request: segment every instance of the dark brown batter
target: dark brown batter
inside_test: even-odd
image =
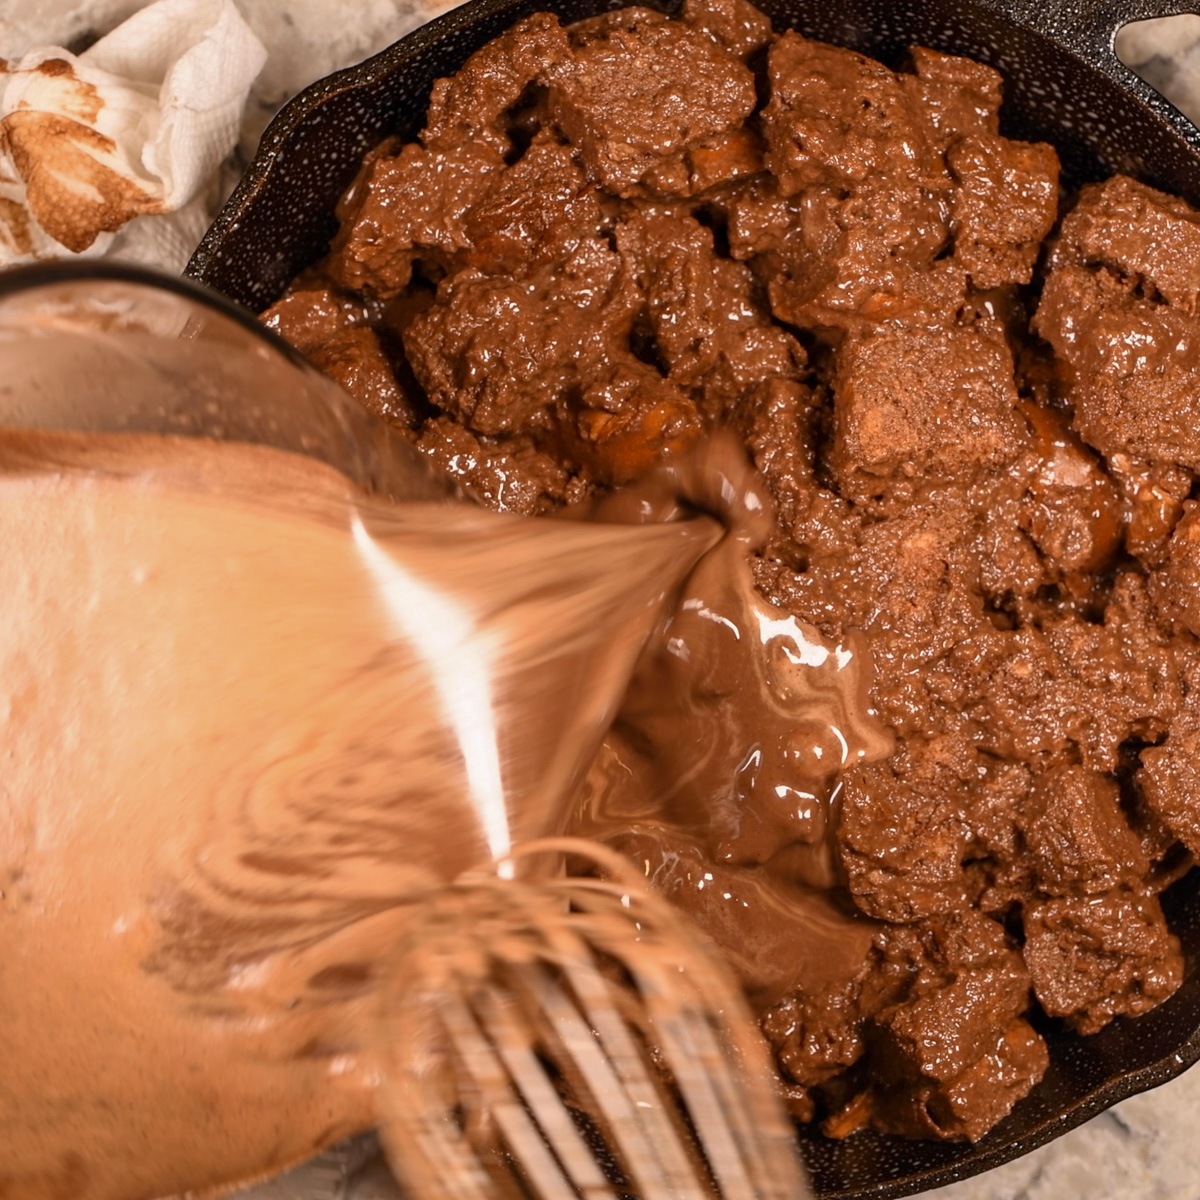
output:
[[[377,147],[343,200],[334,248],[264,318],[489,507],[524,513],[575,511],[722,427],[741,437],[774,499],[771,528],[694,576],[684,604],[650,650],[580,799],[577,828],[617,844],[723,945],[759,1003],[797,1114],[839,1137],[866,1126],[918,1136],[978,1139],[1042,1077],[1047,1049],[1025,1017],[1032,1005],[1085,1034],[1153,1007],[1179,986],[1183,963],[1157,897],[1200,853],[1200,524],[1193,492],[1200,461],[1200,213],[1122,176],[1062,201],[1055,150],[999,136],[1000,76],[981,64],[915,47],[904,71],[772,27],[746,0],[686,0],[680,21],[634,7],[564,27],[544,13],[521,22],[435,86],[419,140]],[[748,604],[735,579],[749,568],[760,595]]]

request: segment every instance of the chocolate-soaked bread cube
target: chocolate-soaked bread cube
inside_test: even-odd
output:
[[[1171,463],[1147,463],[1128,453],[1118,452],[1107,456],[1107,472],[1118,488],[1127,514],[1124,546],[1149,569],[1161,565],[1167,556],[1170,536],[1183,514],[1183,504],[1190,493],[1194,477],[1190,469]]]
[[[926,121],[921,111],[895,74],[880,63],[855,52],[808,39],[791,30],[778,37],[769,51],[768,68],[771,96],[761,116],[768,147],[767,163],[786,197],[816,185],[844,187],[906,181],[911,184],[945,179],[932,160]]]
[[[573,47],[569,58],[551,64],[546,71],[549,112],[580,155],[590,178],[618,196],[638,195],[642,181],[662,160],[686,152],[690,147],[740,127],[757,104],[753,76],[743,63],[706,33],[644,9],[629,9],[599,26],[572,28]]]
[[[546,133],[539,133],[517,163],[483,177],[474,202],[462,215],[461,226],[466,245],[461,256],[463,263],[491,274],[522,272],[561,257],[581,241],[598,236],[603,220],[600,201],[571,150]]]
[[[970,859],[966,867],[973,884],[972,893],[982,895],[975,905],[985,912],[996,912],[1008,907],[1009,900],[1003,893],[1018,877],[1023,885],[1027,882],[1027,868],[1022,860],[1023,842],[1017,824],[1017,816],[1024,806],[1032,787],[1033,775],[1028,765],[1020,762],[1002,761],[976,754],[976,779],[969,784],[965,817],[971,833]],[[989,888],[993,889],[990,895],[981,894]]]
[[[1033,433],[1036,464],[1023,498],[1019,525],[1050,563],[1064,573],[1097,571],[1110,563],[1120,548],[1125,525],[1121,496],[1093,452],[1070,429],[1065,419],[1055,411],[1028,403],[1021,407]]]
[[[1193,652],[1185,656],[1182,668],[1185,693],[1170,721],[1165,739],[1160,744],[1144,749],[1140,754],[1141,767],[1135,778],[1142,797],[1150,809],[1193,854],[1200,855],[1200,656]]]
[[[627,483],[650,470],[663,457],[681,452],[703,434],[706,424],[692,397],[662,377],[658,371],[627,354],[595,368],[577,394],[563,405],[559,423],[569,448],[590,475],[608,486]]]
[[[522,431],[574,377],[573,360],[578,347],[573,337],[566,345],[558,330],[562,319],[545,287],[534,281],[509,279],[465,271],[454,278],[435,305],[413,319],[404,336],[405,351],[415,375],[432,402],[478,434]]]
[[[382,298],[397,295],[409,282],[414,261],[424,255],[440,264],[472,246],[472,234],[483,234],[478,216],[470,234],[465,226],[466,215],[483,197],[515,148],[510,112],[545,69],[569,53],[566,34],[552,15],[534,14],[476,52],[454,77],[435,81],[422,139],[398,150],[386,143],[369,156],[338,208],[339,231],[325,269],[343,286]],[[570,204],[580,189],[557,179],[541,179],[527,166],[516,171],[506,191],[527,197],[526,209],[539,204],[556,215],[570,217]],[[554,221],[543,213],[531,215],[533,228],[517,240],[530,243]],[[509,214],[508,231],[516,224],[516,215]],[[500,266],[512,266],[501,254]]]
[[[1096,1033],[1118,1015],[1136,1016],[1151,1009],[1175,992],[1183,978],[1183,962],[1177,938],[1168,932],[1157,898],[1140,890],[1124,888],[1107,893],[1029,902],[1024,912],[1025,942],[1023,953],[1037,998],[1048,1015],[1064,1018],[1082,1034]]]
[[[991,67],[967,58],[917,46],[909,51],[915,75],[900,75],[901,83],[920,107],[927,122],[933,127],[939,140],[947,143],[958,134],[998,134],[1002,76]]]
[[[426,423],[415,443],[417,449],[431,460],[437,469],[454,479],[472,499],[496,511],[535,515],[552,511],[572,496],[567,472],[549,456],[537,450],[529,438],[518,437],[499,443],[479,437],[445,417],[438,417]]]
[[[1055,263],[1102,264],[1122,275],[1137,277],[1170,304],[1193,316],[1200,305],[1200,214],[1187,203],[1120,174],[1104,182],[1083,187],[1073,210],[1064,218],[1054,257]]]
[[[974,641],[976,698],[966,709],[979,724],[979,747],[996,756],[1050,764],[1080,763],[1092,772],[1113,773],[1120,766],[1122,745],[1131,738],[1150,742],[1162,735],[1179,700],[1178,674],[1174,656],[1139,605],[1128,603],[1140,584],[1119,577],[1102,626],[1068,612],[1045,618],[1040,629],[1031,624],[1015,630],[999,630]]]
[[[825,1133],[840,1138],[867,1123],[913,1136],[978,1137],[1034,1085],[1046,1067],[1046,1055],[1040,1039],[1018,1016],[1029,1006],[1030,986],[1027,971],[1000,924],[970,909],[915,925],[884,927],[857,973],[808,994],[796,993],[768,1010],[761,1023],[788,1077],[836,1106],[846,1094],[843,1072],[866,1057],[865,1078],[871,1081],[868,1100],[853,1101],[823,1125]]]
[[[947,981],[931,988],[918,984],[911,995],[880,1012],[874,1019],[877,1041],[875,1060],[882,1073],[897,1079],[915,1075],[945,1083],[957,1078],[983,1055],[995,1049],[996,1034],[1030,1006],[1030,978],[1018,952],[1007,948],[990,963],[958,968]]]
[[[760,185],[757,195],[733,206],[730,243],[735,255],[744,257],[745,238],[762,239],[766,253],[753,264],[767,286],[772,308],[777,318],[802,327],[864,333],[884,322],[911,325],[953,323],[965,300],[966,272],[953,261],[934,261],[949,237],[944,208],[937,193],[924,188],[881,184],[845,195],[840,188],[814,188],[791,201],[779,196],[771,204],[767,185]]]
[[[1044,585],[1054,582],[1055,574],[1031,532],[1019,523],[1023,496],[1018,493],[1021,484],[1030,478],[1030,455],[1025,455],[1003,475],[987,477],[979,485],[980,489],[991,493],[995,501],[984,506],[975,545],[977,555],[979,588],[987,604],[1004,608],[1025,607]],[[1058,517],[1059,510],[1050,510]]]
[[[967,271],[975,288],[988,289],[1012,283],[1029,283],[1042,243],[1056,221],[1059,165],[1056,152],[1049,145],[1015,141],[988,134],[975,134],[959,138],[949,146],[947,161],[956,185],[952,202],[955,258]]]
[[[396,153],[377,156],[365,166],[339,205],[340,228],[324,268],[343,287],[382,299],[397,295],[409,284],[415,259],[421,252],[446,257],[469,248],[470,242],[464,223],[466,213],[483,194],[490,178],[505,165],[497,150],[481,142],[467,141],[449,151],[433,151],[412,142]]]
[[[751,127],[743,126],[693,143],[683,150],[658,160],[647,172],[642,180],[649,194],[669,198],[692,198],[716,188],[760,173],[763,169],[763,145],[760,137]]]
[[[812,187],[800,195],[784,196],[773,176],[759,176],[714,197],[711,204],[724,214],[730,255],[750,263],[767,289],[775,317],[804,328],[863,329],[887,320],[953,320],[964,299],[966,273],[934,260],[949,239],[946,213],[936,194],[920,187],[884,184],[847,195],[838,187]]]
[[[793,238],[803,236],[801,225],[803,197],[783,197],[773,176],[763,175],[740,183],[715,195],[711,204],[725,219],[725,231],[731,257],[739,261],[748,261],[757,256],[780,250]]]
[[[1041,1077],[1048,1062],[1044,1043],[1020,1016],[1030,1005],[1030,976],[1001,924],[971,908],[914,925],[886,928],[875,938],[878,958],[863,986],[864,1037],[869,1064],[870,1094],[859,1123],[868,1118],[873,1127],[907,1136],[976,1139],[1009,1111]],[[853,1113],[836,1114],[822,1129],[836,1137],[853,1130]]]
[[[876,936],[875,945],[880,957],[872,976],[882,990],[875,996],[873,1008],[877,1011],[910,995],[915,995],[946,986],[963,970],[1010,964],[1013,948],[1009,936],[999,922],[973,909],[932,917],[920,923],[883,927]]]
[[[361,298],[348,294],[320,279],[310,279],[302,283],[298,281],[286,294],[259,315],[261,322],[301,352],[307,352],[350,326],[365,324],[370,320],[371,309]]]
[[[835,379],[835,436],[830,462],[843,496],[868,498],[887,480],[898,475],[966,480],[982,470],[998,469],[1014,461],[1028,443],[1028,428],[1020,413],[1011,355],[1001,333],[989,327],[905,328],[885,326],[867,338],[847,340],[838,352]]]
[[[1052,345],[1074,412],[1074,426],[1086,442],[1107,457],[1125,453],[1152,463],[1165,461],[1200,470],[1200,321],[1175,308],[1139,297],[1130,282],[1122,281],[1104,268],[1094,271],[1071,264],[1055,269],[1047,280],[1032,329]]]
[[[391,364],[384,353],[378,337],[372,328],[365,326],[351,326],[341,330],[307,352],[312,364],[340,385],[370,412],[402,428],[412,428],[419,418],[413,404],[398,383]]]
[[[773,32],[770,20],[766,15],[747,0],[684,0],[680,16],[685,23],[707,34],[734,54],[744,59],[765,46],[772,40]]]
[[[370,411],[402,428],[413,428],[419,419],[411,398],[399,384],[377,335],[368,323],[372,315],[372,307],[338,289],[314,280],[311,285],[289,292],[261,315],[262,322],[307,356],[316,368],[339,384]]]
[[[1194,713],[1172,722],[1165,744],[1141,752],[1142,767],[1137,776],[1142,795],[1152,811],[1160,817],[1174,836],[1180,839],[1194,855],[1200,855],[1200,721]]]
[[[959,911],[967,906],[966,881],[962,867],[969,840],[969,829],[964,817],[965,793],[958,778],[933,766],[898,775],[894,763],[886,762],[854,767],[843,775],[836,832],[839,855],[856,906],[873,918],[895,922],[911,922],[935,915]]]
[[[1036,887],[1052,895],[1109,892],[1124,883],[1135,884],[1150,867],[1122,811],[1117,783],[1108,777],[1078,766],[1062,766],[1039,776],[1025,804],[1019,821]]]
[[[914,749],[926,760],[932,744],[926,738],[956,730],[958,719],[937,696],[946,685],[945,671],[937,671],[936,663],[969,638],[979,623],[979,602],[974,586],[979,571],[973,547],[976,514],[948,491],[925,503],[899,501],[896,512],[880,520],[847,511],[830,492],[818,491],[797,530],[803,536],[808,567],[801,577],[816,576],[829,600],[828,615],[799,606],[806,619],[840,628],[866,631],[876,673],[871,697],[884,722],[903,738],[912,737]],[[954,743],[936,742],[940,755]],[[929,667],[935,672],[929,680],[922,673]]]
[[[1200,506],[1192,500],[1182,504],[1183,514],[1168,540],[1166,562],[1149,576],[1159,613],[1176,628],[1200,637]]]
[[[1044,1039],[1022,1018],[1012,1020],[992,1047],[950,1081],[917,1080],[894,1088],[877,1088],[872,1096],[872,1125],[877,1129],[909,1137],[977,1141],[1005,1116],[1041,1080],[1050,1062]]]
[[[656,352],[672,382],[684,387],[702,387],[718,410],[734,403],[746,389],[773,377],[796,378],[805,362],[804,351],[793,337],[764,317],[753,303],[753,277],[747,267],[714,254],[712,232],[690,217],[645,215],[633,216],[616,227],[618,250],[646,300],[646,313]]]
[[[567,34],[553,14],[536,13],[520,21],[475,52],[454,76],[434,81],[425,126],[420,138],[424,145],[436,151],[454,153],[454,148],[469,142],[485,145],[505,157],[514,149],[510,117],[527,92],[543,81],[545,73],[569,57],[570,49]]]
[[[790,1080],[809,1089],[825,1083],[858,1061],[866,1050],[861,1030],[864,1013],[862,977],[834,982],[815,992],[798,991],[767,1010],[762,1019],[763,1032],[775,1049],[780,1064]],[[863,962],[863,974],[875,967],[874,956],[868,953]]]
[[[531,422],[545,424],[547,411],[578,378],[580,362],[603,362],[608,354],[620,356],[639,297],[622,273],[619,257],[600,238],[583,241],[561,264],[550,264],[528,277],[492,276],[464,269],[441,285],[437,303],[413,319],[404,334],[405,349],[414,373],[434,405],[457,417],[475,432],[487,434],[524,431]]]
[[[777,522],[782,530],[788,530],[809,506],[817,489],[814,475],[815,457],[811,432],[814,420],[817,400],[811,388],[794,380],[773,378],[746,392],[728,414],[731,423],[742,434],[756,469],[766,482],[775,503]]]

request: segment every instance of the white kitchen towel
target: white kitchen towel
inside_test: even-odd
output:
[[[156,0],[78,56],[58,47],[40,47],[3,66],[0,76],[0,265],[50,258],[118,252],[124,257],[181,265],[208,220],[207,194],[220,164],[237,141],[248,90],[266,60],[266,51],[230,0]]]

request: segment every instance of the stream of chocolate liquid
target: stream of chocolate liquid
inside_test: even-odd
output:
[[[262,447],[150,436],[0,433],[0,793],[0,1196],[7,1200],[125,1200],[222,1186],[269,1175],[374,1122],[378,1070],[364,1044],[375,980],[414,903],[444,882],[536,835],[570,830],[616,842],[727,948],[748,984],[767,996],[860,963],[872,929],[834,906],[826,814],[840,764],[887,752],[865,706],[866,673],[854,647],[835,647],[753,595],[742,541],[705,519],[659,524],[646,503],[630,525],[519,520],[461,506],[378,504],[324,465]]]

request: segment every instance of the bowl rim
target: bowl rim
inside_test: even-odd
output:
[[[113,259],[55,260],[14,266],[0,271],[0,302],[16,295],[48,287],[93,281],[122,283],[151,290],[171,292],[215,312],[256,336],[294,365],[312,373],[315,369],[305,356],[244,306],[194,276],[175,274],[136,262]]]

